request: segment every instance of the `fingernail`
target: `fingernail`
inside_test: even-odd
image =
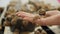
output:
[[[18,16],[21,16],[19,13]]]

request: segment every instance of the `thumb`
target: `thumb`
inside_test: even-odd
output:
[[[52,16],[58,14],[60,14],[60,12],[58,10],[54,10],[52,11],[48,11],[46,12],[46,16]]]

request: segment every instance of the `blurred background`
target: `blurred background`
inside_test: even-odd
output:
[[[47,11],[50,11],[50,10],[58,10],[58,7],[60,7],[60,1],[59,0],[0,0],[0,34],[60,34],[60,26],[59,25],[53,25],[54,26],[50,25],[50,26],[40,26],[39,24],[38,27],[34,25],[31,24],[29,24],[30,26],[27,26],[26,29],[25,28],[23,28],[23,26],[21,26],[21,23],[20,26],[17,26],[15,27],[14,23],[15,21],[13,21],[13,23],[12,23],[14,26],[12,26],[10,25],[10,22],[8,23],[8,22],[6,22],[7,17],[5,15],[7,15],[8,14],[9,15],[10,14],[10,15],[15,13],[21,10],[25,11],[26,10],[26,11],[29,11],[30,10],[31,11],[33,8],[30,9],[30,8],[28,8],[28,10],[27,10],[27,8],[26,8],[26,4],[29,7],[29,2],[33,1],[32,2],[40,2],[47,5],[47,4],[50,4],[48,5],[49,6],[49,8],[52,8]],[[28,29],[29,32],[23,32],[23,31],[26,31]],[[8,26],[5,26],[5,21],[7,24],[6,25],[8,25]],[[18,28],[19,29],[19,31],[16,28]],[[15,16],[14,14],[13,16]],[[31,28],[30,30],[29,28]],[[32,32],[30,32],[31,30]],[[38,30],[39,32],[37,32]],[[42,31],[41,33],[40,31]],[[44,7],[45,5],[44,6],[42,5]],[[19,25],[19,24],[16,24]],[[10,18],[9,19],[10,20]],[[32,26],[30,27],[30,26]],[[19,27],[21,27],[19,28]],[[20,29],[20,28],[22,28]],[[20,30],[22,30],[20,31]],[[59,8],[60,9],[60,8]],[[8,16],[9,17],[9,16]],[[16,20],[17,21],[17,20]],[[21,21],[20,22],[21,22]],[[25,23],[26,24],[26,23]],[[16,29],[16,30],[15,30]]]

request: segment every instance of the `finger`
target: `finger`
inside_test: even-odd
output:
[[[21,11],[19,12],[17,12],[16,15],[21,14],[26,12]]]
[[[32,22],[32,18],[26,17],[24,17],[23,20],[26,20]]]
[[[23,15],[24,13],[23,12],[19,12],[15,14],[18,16],[23,16],[21,15],[25,16]]]
[[[24,16],[29,17],[33,17],[33,15],[29,13],[22,13],[17,15],[23,17]]]

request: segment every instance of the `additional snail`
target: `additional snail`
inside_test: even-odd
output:
[[[4,29],[6,28],[4,26],[0,25],[0,34],[4,34]]]
[[[16,13],[18,11],[13,7],[9,7],[5,15],[6,18],[8,15],[12,15]]]
[[[36,10],[37,10],[35,5],[32,3],[27,3],[29,4],[24,4],[26,5],[22,6],[22,10],[23,10],[30,13],[36,12]]]
[[[3,12],[4,8],[2,7],[0,7],[0,17]]]
[[[36,11],[36,7],[35,6],[31,4],[27,4],[27,9],[32,12]]]
[[[2,30],[2,26],[0,24],[0,30]]]
[[[60,7],[58,7],[59,12],[60,11]]]
[[[4,9],[5,8],[0,7],[0,13],[2,13]]]
[[[17,29],[14,29],[16,30],[12,33],[15,34],[19,34],[21,32]]]
[[[42,30],[40,29],[38,29],[38,30],[33,33],[35,34],[41,34]]]
[[[33,33],[35,34],[48,34],[46,32],[41,29],[36,29],[38,30]]]
[[[38,12],[39,15],[43,15],[43,17],[46,13],[46,10],[42,8],[43,9],[39,9]]]

